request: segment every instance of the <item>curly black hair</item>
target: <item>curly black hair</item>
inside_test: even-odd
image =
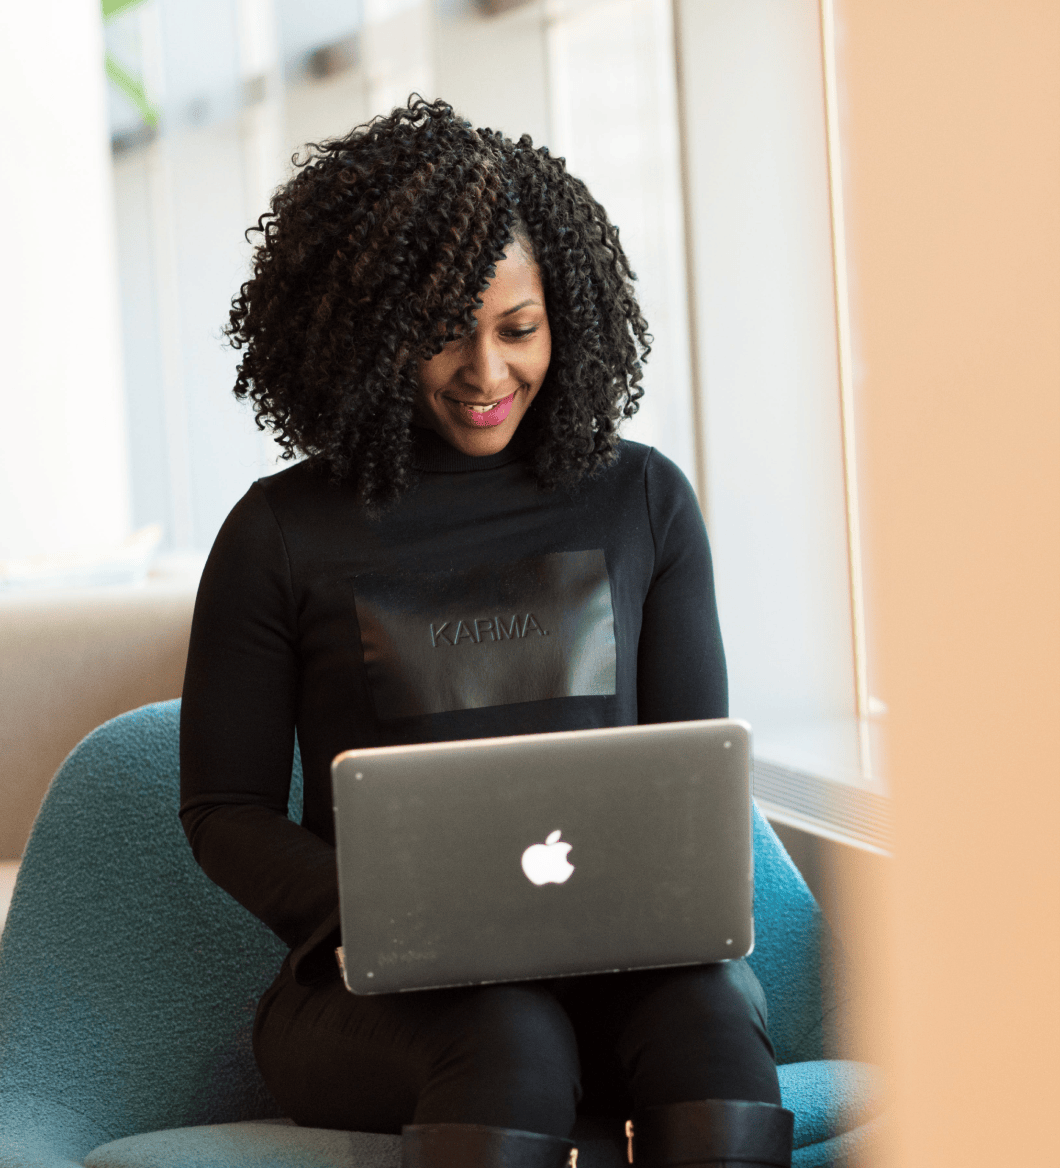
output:
[[[248,232],[260,233],[250,277],[233,300],[226,336],[242,353],[234,393],[252,399],[258,426],[272,428],[288,459],[298,452],[328,466],[332,479],[353,478],[367,507],[377,510],[398,499],[414,482],[411,430],[419,361],[440,351],[447,339],[474,328],[479,299],[514,236],[527,244],[541,271],[552,338],[552,360],[541,391],[521,425],[531,430],[534,472],[543,489],[572,485],[614,459],[619,420],[636,412],[644,361],[652,340],[634,295],[632,271],[604,209],[565,165],[525,134],[517,143],[490,129],[475,129],[443,101],[428,102],[413,95],[408,106],[356,128],[348,136],[310,145],[294,176],[274,194],[269,211]]]

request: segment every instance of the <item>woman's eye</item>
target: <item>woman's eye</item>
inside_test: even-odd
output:
[[[538,326],[534,325],[523,329],[508,330],[506,334],[509,338],[518,339],[529,337],[537,331]]]

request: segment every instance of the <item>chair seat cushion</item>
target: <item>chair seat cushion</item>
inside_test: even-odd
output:
[[[85,1168],[401,1168],[401,1142],[399,1136],[295,1127],[287,1121],[268,1120],[175,1129],[128,1137],[99,1146],[84,1159]],[[624,1154],[625,1140],[596,1136],[579,1140],[579,1168],[628,1168]]]
[[[400,1168],[400,1140],[398,1136],[295,1127],[288,1121],[266,1120],[165,1130],[128,1137],[99,1146],[85,1158],[85,1168]],[[806,1154],[796,1156],[796,1164],[829,1164],[841,1149],[832,1138],[860,1127],[877,1116],[882,1108],[880,1073],[874,1066],[849,1061],[833,1060],[785,1065],[778,1068],[783,1102],[795,1112],[795,1146]],[[619,1168],[624,1162],[622,1141],[593,1133],[592,1138],[579,1138],[579,1168]]]
[[[97,1147],[84,1159],[85,1168],[400,1168],[400,1136],[297,1127],[287,1120],[260,1120],[237,1123],[211,1125],[165,1130],[126,1137]]]
[[[857,1128],[878,1116],[883,1108],[882,1076],[879,1068],[869,1064],[845,1060],[820,1060],[779,1066],[778,1073],[783,1104],[795,1113],[794,1145],[796,1149],[819,1143],[837,1135]]]

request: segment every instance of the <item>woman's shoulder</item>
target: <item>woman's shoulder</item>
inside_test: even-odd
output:
[[[222,525],[215,542],[215,550],[222,548],[234,549],[244,553],[259,553],[267,548],[286,543],[289,536],[302,526],[304,518],[320,512],[324,500],[338,492],[329,481],[327,474],[309,462],[303,461],[252,482],[244,494],[233,507]]]
[[[302,459],[270,475],[261,477],[254,482],[248,494],[252,494],[256,489],[270,502],[315,495],[342,488],[331,482],[326,468],[309,459]]]
[[[618,457],[614,466],[619,473],[629,477],[637,476],[643,483],[644,489],[650,498],[657,501],[670,500],[676,503],[695,501],[694,489],[680,466],[656,447],[631,440],[621,439],[617,446]]]
[[[240,504],[271,513],[273,520],[284,530],[297,526],[305,517],[327,513],[337,508],[342,509],[357,508],[354,493],[348,483],[332,481],[327,467],[308,460],[302,460],[270,475],[261,477],[252,484]]]
[[[616,462],[643,466],[653,452],[658,453],[654,447],[630,439],[620,438],[617,443],[616,448],[618,457]]]

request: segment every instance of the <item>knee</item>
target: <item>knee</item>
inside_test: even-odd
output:
[[[766,1026],[764,995],[751,969],[738,962],[676,970],[659,979],[633,1011],[618,1044],[637,1105],[643,1107],[684,1100],[707,1099],[734,1099],[780,1103],[774,1052]]]
[[[765,1029],[767,1024],[767,1003],[759,982],[745,962],[739,961],[684,968],[663,974],[652,990],[641,1001],[638,1012],[645,1013],[655,1018],[667,1017],[675,1020],[708,1019],[746,1019],[753,1025]]]
[[[537,1069],[543,1068],[577,1075],[577,1044],[569,1018],[554,997],[544,990],[520,985],[484,986],[468,994],[449,1020],[452,1036],[447,1053],[451,1056],[458,1051],[467,1058],[498,1067]]]
[[[621,1044],[628,1050],[652,1041],[681,1044],[723,1035],[751,1034],[772,1051],[768,1036],[766,998],[755,975],[744,962],[728,962],[668,971],[660,974],[629,1016]]]
[[[490,986],[468,992],[447,1018],[416,1109],[416,1123],[445,1122],[476,1123],[566,1137],[574,1121],[576,1104],[581,1090],[576,1040],[569,1019],[557,1001],[546,991],[523,986]]]

